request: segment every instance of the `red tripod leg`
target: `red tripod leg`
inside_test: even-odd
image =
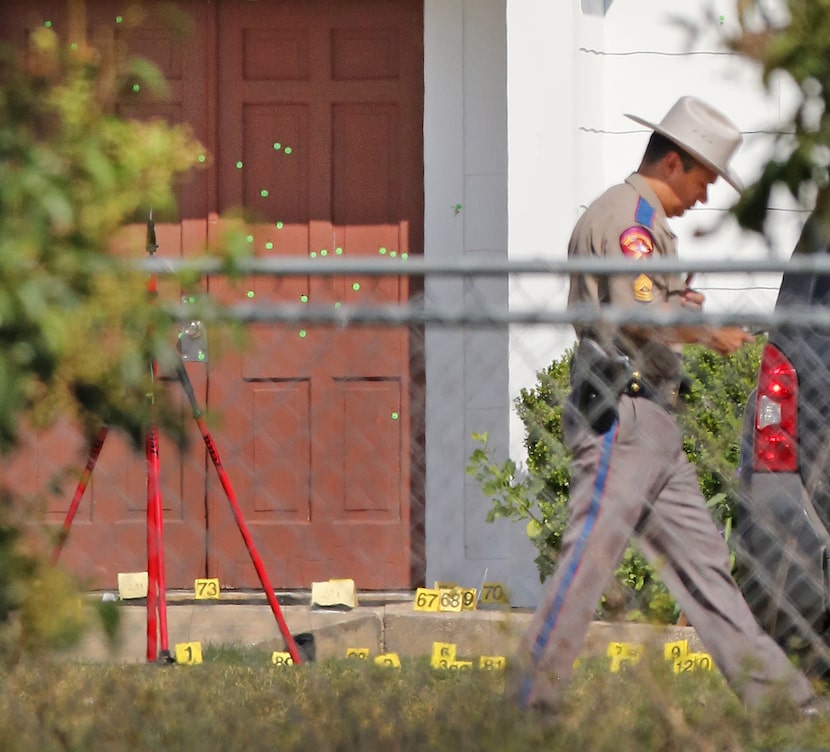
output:
[[[76,490],[54,548],[52,556],[52,565],[56,564],[69,534],[71,526],[89,482],[94,469],[103,447],[108,431],[106,426],[102,425],[91,448],[87,463],[77,486]]]
[[[244,541],[289,653],[295,664],[301,664],[302,660],[295,641],[288,628],[263,563],[251,536],[229,478],[223,467],[218,451],[198,406],[189,377],[183,363],[179,363],[177,370],[180,380],[190,402],[195,419],[230,505],[236,522]]]
[[[165,659],[169,658],[168,624],[167,615],[165,555],[163,530],[164,524],[160,477],[159,438],[157,429],[153,426],[152,431],[155,443],[155,450],[152,460],[154,466],[152,470],[155,483],[155,489],[153,501],[154,505],[155,531],[157,562],[157,604],[159,633],[160,657]]]
[[[157,502],[159,481],[158,474],[158,448],[155,427],[150,427],[146,440],[147,481],[147,522],[146,526],[147,538],[148,578],[147,613],[147,648],[146,655],[148,662],[154,662],[158,656],[158,624],[157,620],[159,587],[159,545],[157,515],[158,511]]]
[[[146,440],[147,482],[148,489],[147,508],[148,597],[147,602],[147,661],[155,661],[158,657],[158,643],[160,638],[162,658],[169,659],[168,631],[166,601],[166,582],[164,560],[163,529],[163,513],[161,494],[159,451],[159,435],[156,425],[152,424],[149,428]],[[151,208],[147,224],[146,251],[152,256],[158,247]],[[158,294],[156,277],[152,273],[148,279],[147,288],[150,299],[154,301]],[[151,363],[151,375],[154,382],[158,381],[158,365],[154,359]]]
[[[223,467],[216,447],[202,418],[196,418],[198,424],[209,453],[233,512],[238,527],[242,536],[279,627],[291,657],[295,664],[302,663],[296,644],[285,621],[263,563],[248,529],[229,479]]]

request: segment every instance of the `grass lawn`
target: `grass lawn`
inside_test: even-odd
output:
[[[588,662],[578,668],[563,713],[551,723],[520,713],[503,701],[503,679],[499,672],[435,670],[424,660],[403,660],[401,668],[385,668],[354,658],[297,666],[273,666],[269,654],[261,651],[207,646],[201,665],[89,664],[61,661],[26,662],[0,676],[0,749],[4,752],[158,751],[171,752],[359,752],[418,750],[520,752],[547,750],[628,752],[714,750],[830,750],[830,718],[804,720],[784,702],[773,702],[765,712],[747,713],[716,671],[673,675],[667,663],[637,665],[622,673],[609,673],[606,661]]]

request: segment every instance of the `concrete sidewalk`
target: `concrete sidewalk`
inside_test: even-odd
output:
[[[368,602],[348,611],[333,611],[294,603],[289,605],[278,595],[281,611],[292,635],[311,632],[314,636],[317,661],[344,656],[349,648],[369,649],[369,657],[392,652],[402,657],[430,656],[433,642],[455,643],[459,660],[474,660],[481,656],[511,656],[532,615],[526,610],[512,609],[430,613],[414,610],[413,594],[395,597],[395,602]],[[200,642],[203,650],[210,646],[256,647],[270,651],[284,651],[285,647],[275,616],[265,598],[211,600],[168,599],[168,634],[171,653],[179,642]],[[127,662],[143,662],[146,655],[146,607],[142,602],[124,601],[120,603],[121,617],[120,642],[113,648],[97,629],[67,656],[85,660]],[[653,645],[659,650],[664,642],[687,639],[691,652],[704,650],[692,627],[660,627],[633,624],[596,622],[591,625],[583,650],[583,655],[605,655],[609,641]]]

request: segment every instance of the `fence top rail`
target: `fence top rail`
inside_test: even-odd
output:
[[[602,276],[637,272],[690,274],[707,273],[801,273],[830,274],[830,254],[797,254],[789,258],[728,259],[712,260],[678,258],[674,259],[641,259],[575,258],[559,261],[536,259],[516,261],[465,257],[456,259],[432,260],[410,255],[407,259],[361,257],[307,258],[280,256],[258,257],[229,263],[215,257],[188,259],[167,259],[156,256],[148,257],[137,262],[140,269],[148,273],[173,275],[185,273],[212,274],[307,276],[344,276],[348,275],[421,277],[442,276],[480,277],[485,276],[593,274]]]
[[[508,325],[566,325],[607,323],[618,326],[634,324],[660,327],[677,325],[742,326],[750,331],[761,332],[782,325],[807,326],[830,331],[830,309],[814,306],[780,307],[773,311],[763,312],[734,310],[711,312],[682,309],[620,308],[608,307],[596,308],[584,307],[512,310],[502,307],[454,307],[415,303],[400,305],[357,306],[351,305],[323,306],[288,304],[269,305],[242,303],[220,309],[203,309],[197,312],[191,305],[173,305],[167,309],[173,318],[184,321],[198,316],[205,320],[227,320],[249,323],[315,324],[342,327],[349,325],[414,326],[422,325],[490,327]]]

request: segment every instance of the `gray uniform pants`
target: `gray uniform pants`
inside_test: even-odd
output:
[[[520,646],[508,684],[508,692],[522,707],[557,705],[600,599],[632,535],[679,603],[723,674],[747,705],[756,705],[770,687],[782,687],[799,706],[814,696],[806,676],[795,670],[779,647],[759,627],[730,573],[728,549],[709,513],[699,489],[695,470],[684,454],[681,435],[673,415],[652,401],[622,396],[618,426],[603,437],[590,432],[570,401],[564,415],[565,437],[573,452],[569,522],[564,534],[560,559]]]

